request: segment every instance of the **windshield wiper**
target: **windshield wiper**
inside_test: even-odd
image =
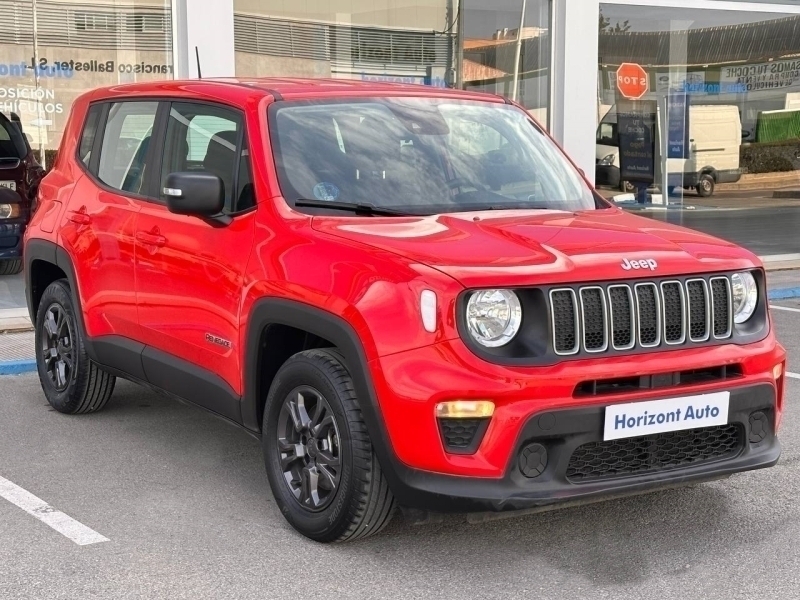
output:
[[[366,203],[356,203],[308,199],[299,199],[294,202],[295,207],[323,208],[334,210],[348,211],[357,214],[369,216],[422,216],[398,210],[379,207],[375,205]]]

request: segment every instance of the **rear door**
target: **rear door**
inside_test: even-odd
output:
[[[225,188],[228,225],[169,212],[163,199],[145,204],[139,215],[136,236],[136,268],[138,312],[143,341],[149,346],[143,358],[147,376],[152,383],[238,421],[238,404],[225,403],[225,397],[241,395],[242,369],[238,330],[244,276],[254,237],[255,207],[249,155],[244,128],[244,114],[236,110],[215,104],[176,102],[169,107],[164,139],[158,150],[163,153],[159,170],[160,191],[171,172],[200,171],[220,176]]]
[[[153,164],[152,138],[159,105],[158,101],[124,101],[93,105],[89,110],[77,158],[85,167],[85,174],[76,185],[60,229],[61,243],[72,257],[75,266],[88,336],[95,338],[106,336],[135,340],[140,336],[135,298],[134,243],[136,220],[142,202],[147,200],[148,191],[146,181]]]

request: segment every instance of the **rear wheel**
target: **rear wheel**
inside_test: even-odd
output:
[[[696,188],[698,194],[702,197],[708,197],[712,196],[715,190],[716,182],[714,178],[711,174],[706,173],[701,175]]]
[[[283,515],[296,530],[313,540],[321,542],[344,542],[370,536],[382,530],[390,521],[394,510],[394,499],[375,455],[359,408],[352,381],[341,356],[331,350],[310,350],[296,355],[286,362],[275,377],[265,405],[262,442],[266,468],[273,495]]]
[[[107,404],[114,390],[115,378],[104,371],[88,357],[81,334],[78,327],[70,288],[65,280],[53,282],[45,291],[39,305],[36,322],[35,337],[37,368],[41,384],[48,401],[57,411],[67,414],[83,414],[99,411]]]
[[[23,269],[23,265],[22,260],[16,259],[18,260],[4,260],[0,261],[0,276],[15,275],[21,273]]]

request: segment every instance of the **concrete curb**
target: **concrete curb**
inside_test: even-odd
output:
[[[0,362],[0,376],[14,375],[18,375],[35,372],[37,370],[36,361],[32,358],[31,360],[5,361]]]

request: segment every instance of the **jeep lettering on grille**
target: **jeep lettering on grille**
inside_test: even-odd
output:
[[[624,270],[633,270],[648,269],[652,271],[656,270],[658,266],[657,262],[653,259],[633,260],[624,259],[621,265]]]

